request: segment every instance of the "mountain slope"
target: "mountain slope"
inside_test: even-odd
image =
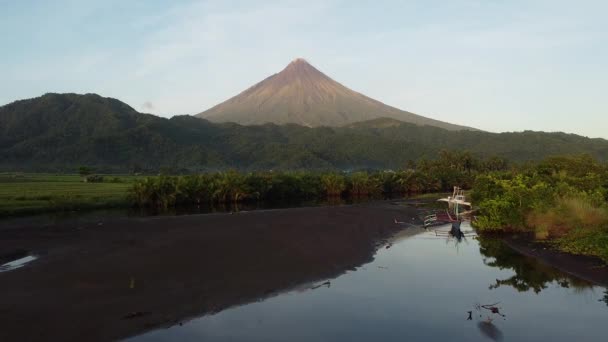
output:
[[[180,144],[189,139],[205,142],[198,136],[192,137],[191,129],[176,125],[172,122],[152,115],[139,113],[121,101],[92,94],[81,95],[73,94],[46,94],[41,97],[13,102],[0,108],[0,165],[15,169],[30,170],[34,169],[55,170],[73,169],[76,165],[95,165],[112,169],[129,169],[136,164],[144,168],[155,169],[175,162],[182,154]],[[195,134],[201,134],[204,130],[205,121],[194,120],[198,126]]]
[[[550,155],[588,153],[602,160],[608,160],[608,141],[601,139],[591,139],[571,134],[531,132],[497,134],[477,131],[448,131],[437,127],[419,126],[383,118],[358,123],[345,127],[305,127],[293,124],[281,125],[272,124],[245,126],[232,123],[214,123],[190,116],[178,116],[168,119],[140,113],[120,101],[91,94],[48,94],[40,97],[15,102],[0,108],[0,171],[74,171],[81,165],[91,166],[100,172],[127,172],[138,170],[154,172],[166,168],[176,171],[212,171],[233,168],[245,170],[288,169],[400,169],[410,160],[435,158],[441,149],[468,150],[479,156],[498,156],[514,161],[537,160]]]
[[[412,124],[433,126],[451,130],[471,129],[470,128],[451,124],[424,117],[389,106],[354,91],[333,80],[302,59],[296,59],[287,66],[284,70],[265,79],[236,96],[201,113],[196,116],[216,122],[232,122],[247,125],[270,123],[279,124],[293,123],[308,127],[329,126],[344,126],[355,122],[359,122],[382,117],[391,118]]]

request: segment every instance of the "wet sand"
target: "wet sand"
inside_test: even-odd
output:
[[[407,222],[416,222],[417,210],[384,202],[349,206],[304,208],[173,217],[127,218],[96,222],[0,227],[0,257],[27,251],[41,257],[24,268],[0,274],[0,341],[111,341],[139,334],[152,329],[170,326],[201,315],[220,311],[232,306],[250,303],[296,287],[312,287],[314,281],[324,281],[372,260],[376,250],[397,232],[407,229],[406,235],[418,233],[420,229],[394,223],[394,219]]]

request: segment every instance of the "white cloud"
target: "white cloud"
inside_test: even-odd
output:
[[[141,106],[143,110],[147,112],[148,111],[152,111],[156,108],[155,107],[152,102],[148,101],[145,101]]]

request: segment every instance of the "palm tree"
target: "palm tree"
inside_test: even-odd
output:
[[[178,196],[177,187],[177,182],[176,177],[166,176],[161,176],[157,179],[156,186],[156,205],[158,208],[166,210],[168,208],[175,205]]]
[[[135,181],[133,185],[129,188],[128,193],[128,197],[139,206],[142,208],[150,205],[152,196],[154,189],[154,180],[148,176],[147,178],[140,180]]]
[[[322,176],[321,178],[321,182],[323,186],[328,197],[336,197],[340,196],[345,189],[346,189],[344,176],[336,173],[330,173]]]
[[[218,174],[215,179],[215,191],[213,195],[214,199],[220,202],[237,202],[243,200],[243,198],[247,196],[247,189],[245,179],[244,177],[235,171],[230,171],[228,172]]]
[[[176,184],[178,196],[178,202],[188,204],[194,204],[198,205],[210,199],[211,196],[210,189],[211,180],[205,175],[191,175],[187,176],[179,177]]]
[[[409,170],[403,171],[398,173],[396,182],[398,185],[401,193],[406,193],[417,192],[418,190],[415,183],[415,176],[416,172],[408,169]]]
[[[369,176],[367,172],[356,172],[351,175],[350,179],[351,187],[350,191],[353,196],[367,196],[376,193],[380,192],[380,185],[378,180],[374,178]]]

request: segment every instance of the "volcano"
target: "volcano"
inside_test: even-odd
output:
[[[245,125],[253,125],[271,123],[282,125],[291,123],[309,127],[326,126],[341,126],[381,118],[389,118],[413,124],[433,126],[450,130],[474,130],[471,128],[447,123],[415,114],[392,107],[354,91],[333,80],[303,59],[298,58],[285,67],[282,71],[267,78],[235,96],[197,115],[199,117],[215,122],[233,122]]]

